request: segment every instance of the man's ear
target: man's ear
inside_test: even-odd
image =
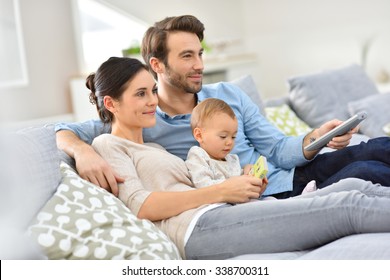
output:
[[[113,99],[112,97],[106,95],[105,97],[104,95],[103,101],[105,108],[108,110],[112,113],[116,113],[117,111],[116,107],[116,103]]]
[[[151,57],[153,58],[150,58],[150,65],[152,69],[155,73],[161,73],[163,72],[165,67],[164,66],[164,65],[160,60],[155,57]]]
[[[201,128],[197,127],[195,129],[194,127],[193,134],[193,135],[195,139],[198,143],[202,143],[203,141]]]

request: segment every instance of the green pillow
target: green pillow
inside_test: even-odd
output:
[[[307,124],[297,117],[297,116],[294,112],[287,104],[283,104],[283,105],[275,107],[265,107],[266,115],[267,119],[286,135],[289,136],[295,136],[308,133],[312,130]]]
[[[105,190],[79,177],[75,171],[63,162],[61,165],[62,181],[54,195],[41,210],[29,228],[29,233],[40,246],[49,259],[175,259],[181,259],[176,247],[163,232],[161,232],[151,221],[138,219],[120,200]]]
[[[388,124],[384,125],[383,130],[389,137],[390,135],[390,123],[386,123]]]

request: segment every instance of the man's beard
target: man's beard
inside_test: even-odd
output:
[[[166,65],[167,76],[167,80],[171,86],[181,89],[187,93],[195,94],[199,92],[202,88],[202,82],[198,83],[191,84],[187,82],[186,81],[186,76],[183,76],[173,71],[172,70],[169,66],[170,65]],[[188,75],[198,74],[202,74],[201,70],[200,72],[191,73]]]

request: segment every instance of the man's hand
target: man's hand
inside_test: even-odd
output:
[[[61,149],[76,161],[76,167],[77,171],[82,178],[87,180],[111,192],[116,196],[118,196],[118,183],[124,182],[124,179],[118,176],[104,159],[89,145],[80,140],[73,132],[65,130],[56,132],[57,145],[59,149]]]
[[[355,128],[344,134],[339,136],[334,137],[327,145],[327,147],[334,149],[341,149],[345,147],[349,144],[353,134],[358,132],[359,128],[355,126]],[[342,123],[342,121],[338,120],[333,120],[328,122],[327,122],[320,127],[319,129],[320,137],[334,128]]]
[[[317,139],[331,130],[342,123],[340,120],[334,119],[323,124],[323,125],[306,135],[303,142],[303,147],[307,146],[310,142],[310,139]],[[345,147],[349,144],[353,134],[358,132],[359,128],[358,126],[343,135],[337,136],[332,139],[326,146],[333,149],[341,149]],[[313,151],[309,151],[303,150],[306,159],[312,159],[320,150]]]
[[[82,178],[91,182],[103,188],[112,193],[117,197],[119,193],[118,184],[124,182],[124,179],[117,175],[112,169],[106,161],[98,154],[95,151],[92,147],[86,144],[86,146],[76,150],[74,156],[75,154],[76,169],[79,174]]]

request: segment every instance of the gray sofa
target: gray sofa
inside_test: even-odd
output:
[[[0,201],[1,213],[1,226],[0,251],[1,259],[179,259],[178,251],[169,239],[149,221],[137,219],[120,201],[104,190],[80,178],[73,168],[73,160],[57,149],[53,124],[40,127],[33,127],[2,135],[0,149],[2,155],[0,169],[2,181]],[[381,234],[361,234],[345,237],[318,248],[306,251],[248,255],[239,256],[233,259],[263,259],[267,260],[282,259],[390,259],[390,232]],[[292,110],[292,104],[297,107],[297,102],[290,100],[269,101],[265,107],[251,77],[247,76],[232,82],[243,89],[258,105],[263,114],[273,115],[272,120],[276,124],[285,123],[285,119],[280,122],[275,115],[275,108],[288,104],[288,116],[295,118],[300,110]],[[362,134],[357,142],[369,138]],[[286,118],[278,109],[277,111],[281,118]],[[286,125],[282,125],[281,130],[286,129]],[[292,132],[288,127],[287,132]]]

